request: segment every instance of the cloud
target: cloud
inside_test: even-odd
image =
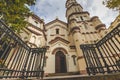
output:
[[[108,28],[111,23],[115,18],[118,14],[118,12],[111,10],[106,7],[104,7],[106,6],[102,4],[102,1],[104,0],[86,0],[84,3],[84,0],[78,0],[84,8],[86,10],[89,12],[90,12],[91,17],[94,16],[98,16],[103,23],[106,24],[106,25]],[[86,2],[86,3],[85,4],[85,2]]]
[[[65,1],[67,0],[61,0],[63,1],[57,0],[48,0],[50,1],[46,0],[37,0],[36,5],[35,6],[31,6],[31,10],[40,17],[44,19],[46,23],[47,22],[48,22],[55,19],[57,17],[59,17],[61,20],[66,21],[65,16],[65,10],[66,12],[65,8],[64,4],[65,6]]]
[[[30,7],[30,8],[35,14],[44,19],[46,23],[51,21],[52,20],[53,20],[57,17],[62,20],[66,22],[66,18],[65,15],[66,11],[65,4],[66,0],[37,0],[36,5]],[[84,10],[89,12],[92,18],[92,16],[98,16],[102,21],[102,22],[106,24],[107,26],[107,28],[110,24],[115,18],[118,14],[117,12],[110,10],[103,5],[102,2],[104,0],[77,0],[77,2],[81,4],[83,6]]]

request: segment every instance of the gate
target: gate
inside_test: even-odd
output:
[[[45,55],[46,49],[44,48],[31,48],[24,42],[9,28],[7,26],[1,19],[0,22],[0,78],[23,78],[21,79],[35,77],[41,77],[42,79],[44,72],[43,68],[44,66]]]
[[[88,44],[80,45],[81,50],[82,49],[85,60],[87,67],[88,68],[86,68],[89,75],[91,74],[104,73],[102,74],[107,73],[113,73],[120,72],[120,24],[116,27],[109,33],[103,38],[98,42],[95,44]]]

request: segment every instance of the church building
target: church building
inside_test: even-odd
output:
[[[26,16],[25,21],[29,23],[28,24],[25,28],[21,30],[19,34],[17,34],[8,26],[5,23],[1,18],[0,20],[0,79],[9,79],[18,78],[23,80],[28,79],[57,80],[112,80],[120,80],[120,15],[112,22],[110,27],[107,29],[105,25],[101,21],[98,16],[95,16],[91,17],[89,12],[88,11],[84,11],[83,7],[76,1],[78,0],[66,0],[65,7],[66,7],[66,11],[65,15],[67,22],[63,21],[58,18],[55,19],[47,23],[45,23],[43,19],[34,14],[29,15],[31,16]],[[53,76],[55,77],[50,77]]]
[[[66,14],[67,23],[63,21],[59,20],[59,18],[57,18],[54,20],[48,23],[44,23],[44,20],[40,19],[38,16],[34,15],[31,16],[26,19],[30,24],[29,25],[22,34],[26,34],[28,34],[26,36],[30,36],[26,39],[25,36],[23,37],[27,40],[25,40],[28,44],[29,46],[34,47],[45,47],[47,48],[47,52],[46,52],[44,68],[45,72],[45,75],[60,73],[70,73],[83,74],[87,74],[86,68],[86,64],[83,55],[83,53],[80,47],[81,44],[86,44],[95,43],[99,41],[107,32],[107,30],[105,24],[102,23],[98,16],[96,16],[90,17],[90,13],[86,11],[84,11],[82,6],[76,1],[78,0],[67,0],[65,5],[66,7],[66,11],[65,16]]]

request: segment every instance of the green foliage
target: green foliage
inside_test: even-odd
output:
[[[3,17],[3,19],[7,24],[8,25],[13,27],[11,27],[14,31],[19,32],[21,32],[19,31],[27,25],[27,23],[25,20],[25,17],[30,15],[31,13],[28,7],[26,6],[28,5],[30,6],[36,3],[34,2],[37,0],[0,0],[0,15],[4,16]]]
[[[109,7],[107,8],[115,10],[120,10],[120,0],[107,0],[103,1],[103,4],[107,6],[105,7]]]

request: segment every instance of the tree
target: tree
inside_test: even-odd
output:
[[[107,6],[105,7],[109,7],[107,8],[115,10],[120,10],[120,0],[107,0],[103,1],[103,4]]]
[[[4,16],[3,17],[4,22],[5,21],[7,25],[11,26],[12,29],[17,32],[21,32],[19,31],[27,25],[27,22],[25,20],[26,16],[29,16],[31,13],[28,7],[29,6],[34,5],[36,0],[0,0],[0,15]]]

